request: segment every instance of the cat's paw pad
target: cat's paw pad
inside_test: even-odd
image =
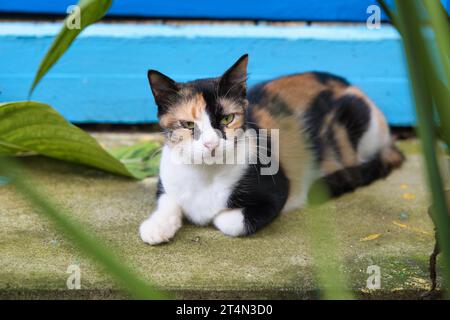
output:
[[[229,236],[236,237],[241,236],[246,234],[246,229],[245,225],[244,216],[241,209],[232,209],[234,210],[229,210],[221,212],[215,217],[213,222],[216,227],[223,233]]]
[[[140,236],[143,241],[151,245],[156,245],[161,243],[168,242],[175,234],[181,225],[177,223],[170,223],[170,221],[165,220],[161,219],[157,219],[153,217],[150,217],[142,223],[139,229]]]

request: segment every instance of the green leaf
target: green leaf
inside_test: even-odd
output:
[[[424,1],[422,3],[427,12],[426,26],[432,29],[427,32],[423,32],[422,35],[427,41],[426,46],[427,54],[431,57],[428,61],[427,67],[435,70],[437,72],[428,72],[427,74],[436,108],[437,113],[440,121],[440,134],[442,139],[450,146],[450,109],[448,107],[450,99],[450,62],[449,58],[450,50],[450,26],[447,13],[442,5],[437,1]]]
[[[316,182],[311,188],[308,195],[308,202],[309,206],[305,211],[305,221],[307,225],[308,236],[313,254],[313,258],[316,266],[314,271],[320,290],[321,298],[328,300],[350,300],[354,298],[347,285],[346,277],[341,273],[341,267],[343,264],[343,259],[338,254],[339,250],[339,246],[336,235],[337,231],[332,221],[333,212],[322,205],[330,198],[327,187],[322,182]]]
[[[382,8],[385,13],[388,17],[393,25],[397,25],[398,24],[397,19],[398,21],[398,17],[395,13],[384,0],[378,0],[378,2]],[[397,30],[400,32],[401,32],[401,30]]]
[[[399,29],[402,36],[414,97],[419,131],[426,168],[430,194],[433,204],[432,215],[436,224],[438,238],[443,254],[443,260],[445,267],[443,272],[447,285],[450,283],[450,226],[449,209],[447,205],[442,174],[438,165],[437,152],[436,122],[434,120],[435,111],[441,111],[440,116],[441,126],[450,127],[450,119],[447,113],[443,113],[443,109],[448,109],[448,72],[448,68],[443,66],[448,65],[448,44],[442,35],[448,34],[448,18],[443,14],[436,14],[440,10],[432,5],[424,5],[424,1],[416,0],[401,1],[395,0],[398,17],[395,27]],[[440,63],[436,63],[437,57]],[[441,83],[436,79],[442,79]],[[450,297],[447,291],[447,299]],[[433,32],[432,37],[429,32]],[[439,20],[432,23],[433,20]]]
[[[157,175],[159,167],[161,146],[159,142],[153,141],[149,142],[141,142],[131,146],[119,147],[109,150],[111,154],[125,164],[128,170],[136,177],[140,179],[147,177]]]
[[[112,4],[112,0],[80,0],[78,4],[80,9],[78,17],[76,17],[77,12],[75,11],[65,19],[63,26],[61,30],[54,40],[51,46],[47,52],[39,67],[29,91],[29,97],[32,94],[36,86],[42,78],[64,53],[70,46],[75,39],[85,28],[99,20],[104,16]],[[75,18],[80,18],[80,28],[69,29],[67,25]]]
[[[31,152],[58,159],[93,167],[116,174],[141,179],[156,172],[157,168],[157,159],[150,159],[150,153],[154,152],[159,145],[152,143],[146,145],[140,144],[140,153],[136,155],[118,154],[121,159],[128,161],[133,157],[141,156],[145,165],[137,163],[124,164],[104,149],[100,145],[93,137],[67,121],[55,110],[46,104],[32,101],[25,101],[21,102],[0,103],[0,155],[18,155]],[[145,157],[141,155],[147,153]]]

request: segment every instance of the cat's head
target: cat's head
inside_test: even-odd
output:
[[[239,135],[245,128],[245,110],[248,104],[246,96],[246,86],[248,57],[246,53],[234,63],[222,76],[215,78],[202,79],[184,83],[177,82],[165,75],[155,70],[148,70],[148,77],[153,95],[158,108],[158,116],[160,125],[167,134],[167,145],[172,148],[176,147],[185,153],[198,157],[208,158],[218,152],[227,152],[234,147]]]

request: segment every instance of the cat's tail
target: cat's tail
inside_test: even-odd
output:
[[[366,186],[379,179],[386,178],[394,169],[398,168],[403,164],[405,157],[401,151],[396,146],[393,145],[386,147],[379,152],[370,160],[359,165],[339,170],[323,177],[314,183],[310,190],[310,196],[318,187],[323,186],[327,187],[330,197],[337,197],[345,193],[351,192],[360,187]]]

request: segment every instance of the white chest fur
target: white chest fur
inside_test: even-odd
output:
[[[245,172],[247,165],[242,164],[236,165],[193,165],[177,163],[171,159],[170,148],[166,146],[163,150],[162,154],[160,170],[160,176],[166,193],[173,197],[181,207],[185,216],[194,223],[202,225],[209,224],[216,215],[221,211],[227,208],[227,201],[236,184]]]

